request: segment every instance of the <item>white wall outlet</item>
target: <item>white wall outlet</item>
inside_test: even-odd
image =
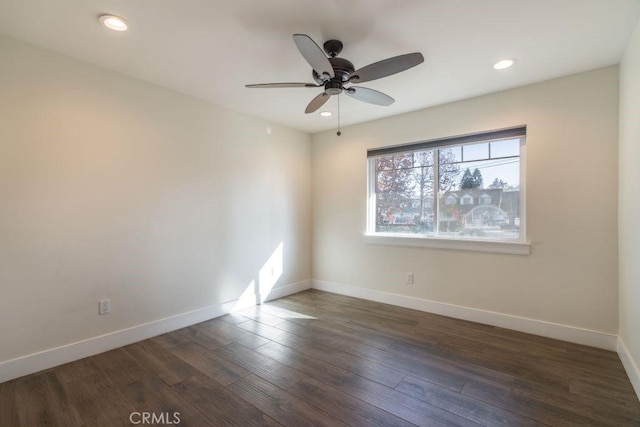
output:
[[[410,285],[414,284],[414,274],[409,272],[406,272],[405,281],[406,284]]]
[[[99,300],[99,313],[100,315],[104,315],[110,313],[110,300],[108,299],[103,299]]]

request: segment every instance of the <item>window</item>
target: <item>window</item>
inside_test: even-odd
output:
[[[461,198],[461,205],[472,205],[473,203],[473,196],[472,196],[469,194],[464,194]]]
[[[484,193],[480,195],[479,200],[479,204],[483,205],[487,205],[491,204],[492,201],[491,196],[485,193]]]
[[[455,205],[457,202],[457,198],[454,194],[450,194],[445,197],[445,204],[448,205]]]
[[[525,126],[490,132],[399,146],[368,150],[369,176],[368,236],[418,237],[452,239],[507,241],[524,241],[524,198],[523,161],[526,132]]]

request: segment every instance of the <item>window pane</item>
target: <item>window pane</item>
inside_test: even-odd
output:
[[[441,163],[439,169],[439,187],[440,191],[448,191],[455,188],[459,187],[460,178],[459,174],[460,170],[460,163]]]
[[[394,158],[394,168],[397,169],[413,168],[413,163],[414,157],[413,153],[406,153],[402,154],[397,154],[393,156]]]
[[[447,169],[441,164],[439,177],[440,187],[439,193],[438,232],[439,237],[506,240],[519,238],[520,213],[519,208],[519,169],[520,171],[519,158],[502,159],[465,162],[458,165],[458,170]]]
[[[393,168],[393,156],[381,156],[383,157],[378,157],[375,159],[376,163],[376,170],[389,170]]]
[[[492,142],[491,145],[491,158],[493,159],[503,157],[519,156],[520,146],[520,139],[515,139],[513,140],[508,140]]]
[[[462,146],[463,154],[463,159],[465,162],[477,160],[483,160],[489,158],[489,143],[481,143],[479,144],[474,144]]]
[[[462,146],[457,146],[455,147],[451,147],[443,148],[439,149],[439,158],[440,164],[449,163],[462,162]]]
[[[387,170],[376,169],[376,232],[392,233],[433,234],[434,200],[434,150],[393,155],[394,168]],[[376,168],[380,164],[376,158]]]

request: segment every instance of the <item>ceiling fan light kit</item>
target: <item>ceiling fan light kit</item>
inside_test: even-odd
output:
[[[303,87],[310,88],[323,87],[324,91],[312,99],[305,109],[306,114],[315,112],[326,103],[331,96],[344,93],[357,100],[377,105],[388,106],[396,102],[393,98],[381,92],[369,88],[357,86],[344,86],[356,83],[362,83],[386,77],[409,69],[424,62],[424,56],[419,52],[402,55],[386,59],[366,66],[356,70],[353,64],[345,58],[338,57],[343,48],[342,42],[334,39],[326,41],[323,45],[324,51],[306,34],[294,34],[293,39],[298,49],[307,62],[312,68],[312,76],[316,84],[310,83],[275,83],[253,84],[246,85],[247,88],[294,88]]]

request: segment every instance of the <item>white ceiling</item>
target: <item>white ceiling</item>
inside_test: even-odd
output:
[[[245,0],[231,1],[197,0],[0,0],[0,33],[239,111],[308,132],[315,132],[336,127],[336,117],[324,118],[316,114],[304,115],[305,106],[322,89],[246,89],[244,84],[272,82],[312,82],[310,67],[298,52],[291,36],[295,33],[308,33],[319,45],[334,37],[344,43],[343,56],[353,62],[356,68],[393,56],[418,51],[425,55],[425,63],[403,73],[361,85],[385,92],[397,100],[391,107],[374,106],[340,95],[341,123],[348,125],[618,63],[640,12],[640,0],[383,0]],[[119,15],[129,20],[130,30],[124,33],[110,31],[98,24],[97,17],[101,12]],[[517,66],[501,71],[493,70],[492,63],[506,57],[518,58]],[[337,110],[336,96],[322,110]]]

